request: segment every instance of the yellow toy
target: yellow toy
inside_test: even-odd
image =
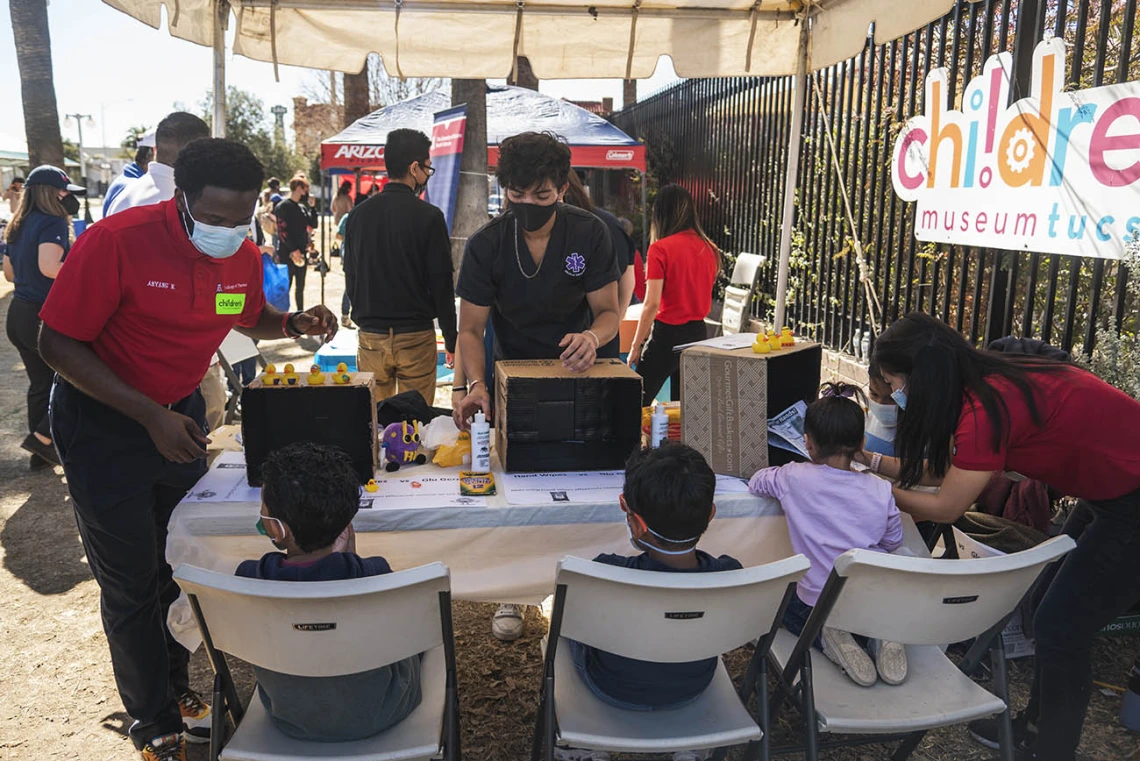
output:
[[[778,351],[781,347],[780,336],[773,330],[769,330],[767,336],[768,342],[772,351]]]
[[[299,385],[299,377],[295,371],[294,367],[291,363],[285,365],[283,379],[285,385],[294,386]]]
[[[364,488],[366,492],[373,493],[378,493],[379,487],[375,479],[370,479],[367,483]]]
[[[757,335],[757,337],[752,346],[753,353],[760,354],[770,353],[772,348],[766,336],[762,333]]]
[[[282,384],[282,378],[277,373],[275,365],[271,363],[266,365],[262,378],[263,384],[269,386],[277,386]]]
[[[352,380],[352,375],[348,373],[346,363],[338,363],[333,379],[335,384],[342,385],[350,384]]]
[[[325,377],[318,365],[315,364],[310,367],[310,373],[307,378],[308,385],[313,386],[317,386],[324,385]]]
[[[795,339],[792,330],[788,327],[784,327],[781,332],[780,341],[782,347],[787,347],[795,345]]]

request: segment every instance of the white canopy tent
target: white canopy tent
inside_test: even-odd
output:
[[[527,56],[538,79],[651,77],[661,56],[669,55],[679,77],[796,76],[777,291],[776,326],[783,324],[806,73],[852,57],[862,49],[872,22],[877,43],[894,39],[939,18],[952,8],[956,0],[515,0],[140,0],[103,0],[107,4],[155,28],[160,27],[162,6],[166,7],[170,34],[215,49],[215,133],[224,133],[225,33],[232,9],[236,19],[233,52],[256,60],[353,73],[361,71],[370,52],[380,54],[388,72],[400,77],[504,78],[510,76],[518,56]]]

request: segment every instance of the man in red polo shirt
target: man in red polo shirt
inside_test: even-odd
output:
[[[180,152],[174,167],[175,199],[122,212],[90,228],[75,244],[42,310],[41,355],[58,373],[52,396],[52,432],[67,478],[84,549],[101,593],[102,614],[120,697],[134,722],[129,732],[145,761],[185,761],[184,724],[188,739],[208,740],[209,709],[188,686],[188,652],[171,638],[165,626],[167,609],[179,593],[165,558],[166,527],[173,508],[206,470],[205,404],[197,388],[226,334],[235,327],[253,337],[267,339],[305,334],[332,337],[338,327],[334,315],[322,305],[303,313],[283,314],[264,302],[260,251],[246,237],[264,175],[261,165],[247,147],[224,140],[200,140]]]

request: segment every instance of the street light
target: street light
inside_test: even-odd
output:
[[[85,120],[88,127],[94,127],[94,122],[91,114],[74,113],[76,114],[65,114],[65,118],[72,119],[76,122],[78,133],[78,143],[80,170],[80,174],[83,186],[87,187],[88,182],[87,178],[86,163],[83,145],[83,126]],[[93,221],[90,211],[88,194],[84,193],[84,212],[85,222],[89,224]]]

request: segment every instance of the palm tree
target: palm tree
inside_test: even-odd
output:
[[[22,102],[30,164],[33,168],[44,163],[64,167],[64,154],[53,77],[47,7],[47,0],[10,0],[10,13],[21,82]]]

